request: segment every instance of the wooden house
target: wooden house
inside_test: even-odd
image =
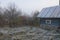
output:
[[[37,16],[40,20],[39,19],[40,26],[45,27],[43,26],[47,26],[45,28],[48,26],[51,26],[47,28],[51,29],[49,28],[51,27],[56,28],[60,28],[60,6],[58,5],[56,6],[44,8],[42,10]],[[60,3],[59,2],[59,4],[60,4]]]

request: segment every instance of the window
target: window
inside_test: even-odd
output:
[[[46,24],[51,24],[51,20],[46,20]]]

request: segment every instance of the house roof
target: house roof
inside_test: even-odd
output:
[[[52,6],[54,7],[43,8],[41,12],[39,13],[37,17],[44,18],[60,18],[60,6]]]

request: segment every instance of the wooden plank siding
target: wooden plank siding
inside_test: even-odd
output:
[[[51,29],[55,29],[59,27],[60,27],[60,18],[40,18],[40,23],[39,21],[40,25],[41,28]],[[46,20],[51,20],[51,24],[46,24]]]
[[[60,26],[60,19],[58,18],[40,18],[40,24],[50,25],[59,26]],[[46,20],[51,20],[51,24],[46,24]]]

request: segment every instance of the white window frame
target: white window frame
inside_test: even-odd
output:
[[[46,20],[46,24],[51,24],[51,20]]]

